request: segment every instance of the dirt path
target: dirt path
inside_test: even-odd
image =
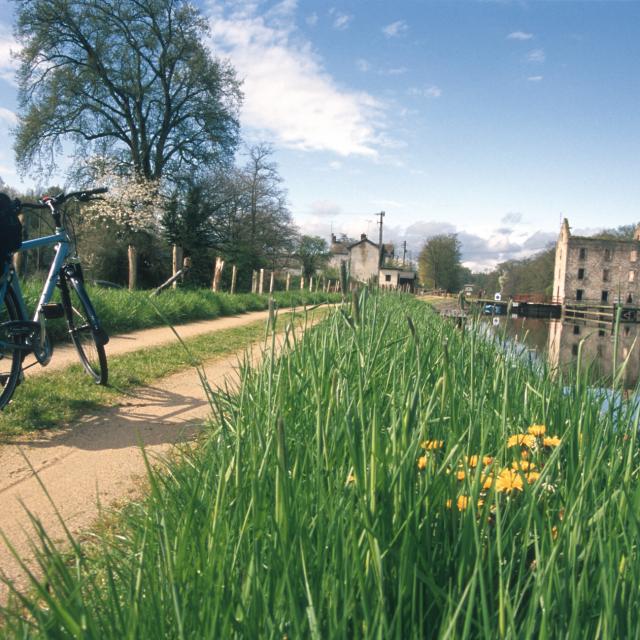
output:
[[[196,370],[189,370],[173,375],[141,389],[117,407],[106,409],[67,429],[44,433],[35,439],[31,436],[0,448],[0,527],[22,558],[31,558],[30,539],[32,528],[25,508],[38,517],[54,540],[64,540],[63,529],[54,510],[58,510],[68,528],[75,534],[89,527],[98,515],[98,501],[103,508],[136,492],[136,480],[146,472],[140,446],[152,457],[168,452],[173,445],[193,437],[211,410]],[[238,383],[237,365],[242,352],[207,363],[204,368],[210,387],[214,390]],[[27,584],[21,570],[5,543],[0,538],[0,570],[20,587]],[[262,346],[254,346],[249,354],[255,363],[263,354]],[[233,319],[246,323],[261,318],[257,313]],[[6,600],[8,589],[0,583],[0,603]],[[160,344],[145,337],[138,344]],[[46,497],[38,479],[45,485],[52,501]],[[217,328],[239,325],[220,323]],[[182,327],[180,334],[187,335]]]
[[[120,355],[126,353],[173,342],[176,338],[172,330],[168,327],[163,326],[124,334],[118,334],[111,337],[106,349],[108,357]],[[268,317],[268,311],[259,311],[235,316],[223,317],[210,320],[194,322],[174,327],[182,339],[186,339],[211,332],[243,326]],[[55,346],[52,359],[47,367],[34,366],[25,370],[25,375],[35,375],[54,370],[61,370],[72,364],[79,363],[77,352],[72,345]],[[25,361],[26,367],[35,360],[32,356]],[[289,309],[283,309],[281,313],[286,313]]]

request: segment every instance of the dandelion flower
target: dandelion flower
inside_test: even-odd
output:
[[[558,530],[557,526],[553,526],[551,531],[553,540],[556,540],[558,536]]]
[[[502,492],[510,493],[515,490],[522,491],[523,489],[523,481],[521,476],[516,471],[509,469],[503,469],[496,480],[495,487],[497,491]]]
[[[528,459],[530,454],[529,453],[527,450],[523,450],[521,453],[521,457],[523,460],[527,460]]]
[[[537,468],[535,464],[526,460],[522,460],[520,461],[516,461],[512,463],[511,467],[516,470],[527,471],[531,471]]]
[[[451,509],[452,507],[452,499],[448,499],[445,504],[446,508]]]
[[[427,464],[427,456],[421,456],[418,460],[417,465],[419,470],[423,470],[426,468]]]
[[[560,437],[554,436],[548,436],[550,437],[545,437],[543,440],[543,446],[548,447],[556,447],[560,445],[561,441]]]
[[[522,446],[529,448],[533,447],[535,444],[535,436],[528,434],[518,434],[509,437],[507,443],[507,447]]]
[[[544,425],[531,425],[528,429],[528,433],[534,436],[543,436],[546,432],[546,426]]]
[[[532,472],[527,473],[525,477],[526,477],[528,484],[532,484],[537,481],[540,476],[540,473],[535,471],[530,471]]]
[[[347,478],[347,484],[350,484],[355,483],[356,479],[355,475],[353,473],[349,473],[348,477]]]
[[[458,497],[457,502],[457,507],[459,511],[462,511],[466,509],[468,505],[469,501],[469,500],[468,496],[462,495]]]
[[[470,468],[475,468],[478,464],[479,460],[479,456],[477,455],[472,455],[467,458],[467,463]]]
[[[493,457],[486,455],[482,458],[483,465],[486,466],[490,465],[493,461]]]
[[[426,440],[421,443],[421,447],[426,450],[433,450],[437,449],[442,448],[444,444],[444,440]]]
[[[464,479],[466,475],[464,470],[460,469],[456,471],[456,478],[459,480],[464,480]]]
[[[493,478],[490,474],[481,479],[483,484],[483,489],[487,490],[490,489],[493,483]]]

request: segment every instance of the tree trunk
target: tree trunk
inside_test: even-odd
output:
[[[291,274],[289,273],[287,273],[286,280],[286,290],[287,292],[290,290],[291,278]]]
[[[264,292],[264,268],[261,268],[259,274],[259,288],[258,292],[261,296]]]
[[[220,289],[220,282],[222,273],[224,266],[224,261],[219,257],[217,257],[215,262],[213,283],[212,284],[212,288],[213,292],[218,292]]]
[[[128,248],[128,286],[129,290],[133,290],[137,288],[138,272],[137,248],[133,245],[129,243]]]
[[[270,277],[269,292],[269,293],[273,293],[274,289],[274,271],[271,271]]]

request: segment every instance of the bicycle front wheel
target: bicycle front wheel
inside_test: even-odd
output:
[[[73,279],[67,279],[63,284],[61,297],[68,328],[69,336],[77,351],[84,368],[97,384],[106,384],[108,379],[108,370],[104,342],[94,329],[95,325],[95,312],[84,288],[80,282]]]
[[[21,345],[22,338],[11,334],[9,330],[5,328],[7,322],[19,320],[18,306],[15,300],[12,290],[8,289],[5,296],[0,305],[0,410],[6,406],[10,400],[20,379],[21,372],[22,354],[20,350],[12,348],[12,345]]]

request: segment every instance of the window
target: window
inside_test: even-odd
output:
[[[581,301],[583,298],[583,296],[584,290],[580,289],[577,289],[576,292],[576,299],[577,301]]]
[[[586,248],[580,248],[579,251],[579,259],[582,260],[586,259]]]
[[[609,269],[604,269],[603,272],[602,278],[604,282],[609,282],[610,278],[610,274]]]
[[[606,290],[602,290],[601,295],[601,302],[606,303],[608,302],[608,291]]]
[[[578,325],[574,325],[573,328],[573,334],[576,335],[580,335],[580,326]]]
[[[628,282],[630,282],[631,283],[635,281],[635,272],[634,270],[630,270],[628,274]]]
[[[632,250],[630,253],[630,261],[633,262],[637,262],[638,258],[638,251],[636,250]]]
[[[578,354],[578,344],[573,344],[572,347],[572,355],[577,356]]]
[[[390,274],[386,274],[385,277],[385,282],[391,282],[391,276]]]
[[[579,268],[578,271],[577,277],[579,280],[583,280],[584,278],[585,273],[585,269],[583,268]]]
[[[604,260],[607,261],[611,261],[612,257],[611,250],[609,249],[605,249],[604,252]]]

